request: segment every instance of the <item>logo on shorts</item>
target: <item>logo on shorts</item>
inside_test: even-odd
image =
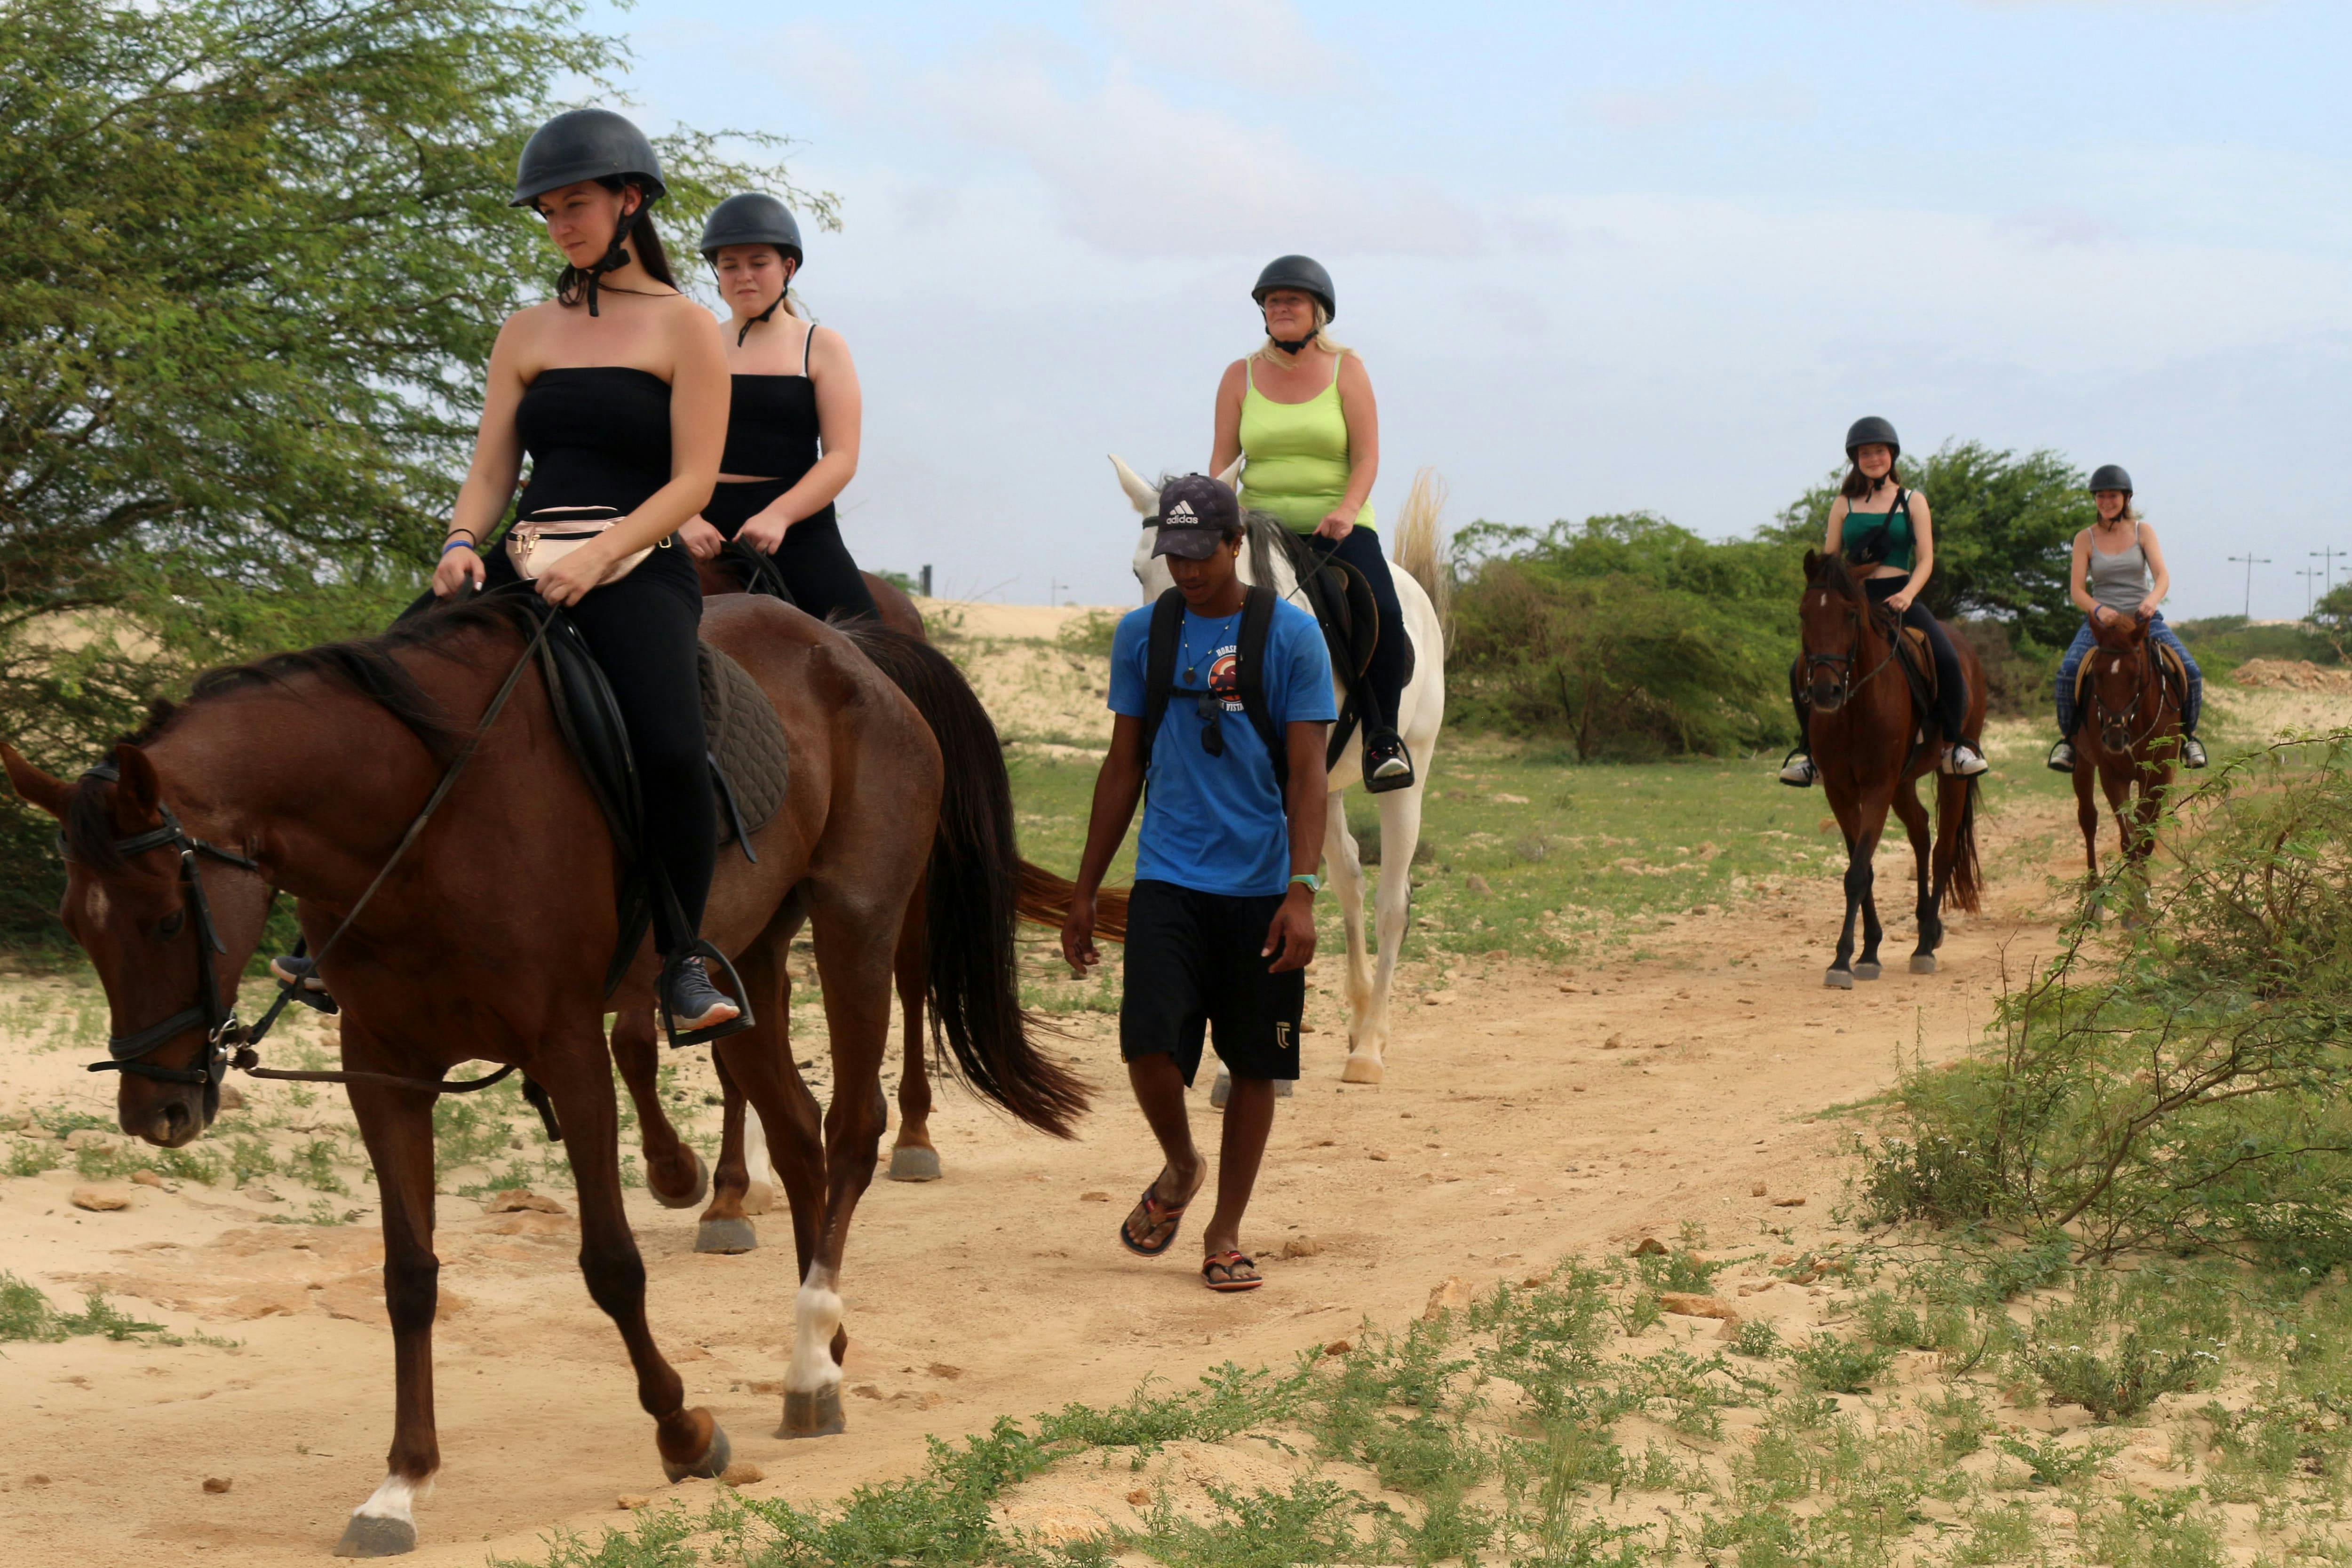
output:
[[[1286,1022],[1276,1022],[1276,1032],[1278,1049],[1287,1050],[1293,1047],[1293,1026]]]

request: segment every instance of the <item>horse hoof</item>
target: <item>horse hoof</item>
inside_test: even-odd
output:
[[[417,1532],[410,1521],[367,1514],[352,1514],[331,1554],[341,1558],[375,1558],[404,1554],[415,1550]]]
[[[698,1253],[729,1255],[738,1255],[757,1249],[756,1228],[747,1218],[704,1219],[698,1226],[695,1249]]]
[[[1853,979],[1864,981],[1875,981],[1881,977],[1881,965],[1873,962],[1861,962],[1853,964],[1851,972]]]
[[[899,1182],[922,1183],[940,1180],[942,1173],[940,1158],[934,1149],[916,1145],[899,1145],[893,1148],[887,1173],[888,1179]]]
[[[690,1189],[682,1195],[673,1197],[654,1184],[648,1169],[647,1188],[663,1206],[673,1209],[698,1206],[706,1202],[709,1188],[709,1169],[698,1152],[689,1147],[684,1151],[693,1162],[694,1174]]]
[[[845,1419],[841,1401],[840,1384],[833,1382],[815,1391],[805,1393],[786,1391],[782,1421],[776,1435],[788,1439],[839,1435],[845,1430]]]
[[[1937,962],[1934,953],[1914,954],[1909,961],[1909,972],[1916,974],[1929,974],[1937,973]]]
[[[1854,974],[1849,970],[1832,968],[1825,973],[1824,983],[1825,987],[1852,991],[1854,984]]]
[[[1343,1067],[1342,1082],[1376,1086],[1382,1082],[1384,1071],[1383,1065],[1378,1058],[1350,1054]]]
[[[714,1422],[711,1444],[702,1458],[691,1465],[680,1466],[665,1459],[662,1466],[667,1478],[672,1484],[690,1478],[715,1479],[722,1475],[731,1461],[731,1446],[723,1429]]]

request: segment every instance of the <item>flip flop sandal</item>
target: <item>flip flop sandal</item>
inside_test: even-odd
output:
[[[1154,1258],[1163,1255],[1177,1238],[1181,1218],[1190,1204],[1170,1206],[1156,1197],[1157,1179],[1143,1191],[1139,1205],[1145,1212],[1146,1222],[1142,1228],[1147,1236],[1164,1221],[1171,1226],[1167,1233],[1156,1245],[1140,1244],[1130,1237],[1127,1219],[1123,1219],[1118,1232],[1120,1243],[1129,1251],[1142,1257]]]
[[[1202,1268],[1202,1278],[1208,1289],[1222,1293],[1234,1293],[1256,1289],[1265,1282],[1257,1273],[1254,1259],[1237,1251],[1230,1251],[1205,1258]],[[1248,1278],[1240,1278],[1237,1271],[1243,1268],[1251,1270]]]

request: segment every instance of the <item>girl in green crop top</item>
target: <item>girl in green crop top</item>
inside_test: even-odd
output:
[[[1244,507],[1270,513],[1307,540],[1310,552],[1349,563],[1366,578],[1378,605],[1381,635],[1356,696],[1363,716],[1364,778],[1370,792],[1407,787],[1413,780],[1412,762],[1394,726],[1411,658],[1392,576],[1379,543],[1369,498],[1379,467],[1379,416],[1372,388],[1360,359],[1328,335],[1335,303],[1328,272],[1308,258],[1282,257],[1265,269],[1253,292],[1263,312],[1267,342],[1228,367],[1217,395],[1211,472],[1223,473],[1243,458],[1240,496]]]

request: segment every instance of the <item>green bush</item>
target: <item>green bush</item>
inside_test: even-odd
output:
[[[1885,1373],[1892,1365],[1895,1352],[1893,1348],[1856,1343],[1826,1331],[1816,1333],[1805,1345],[1790,1350],[1790,1358],[1812,1383],[1827,1392],[1856,1394],[1869,1392],[1870,1384]]]

